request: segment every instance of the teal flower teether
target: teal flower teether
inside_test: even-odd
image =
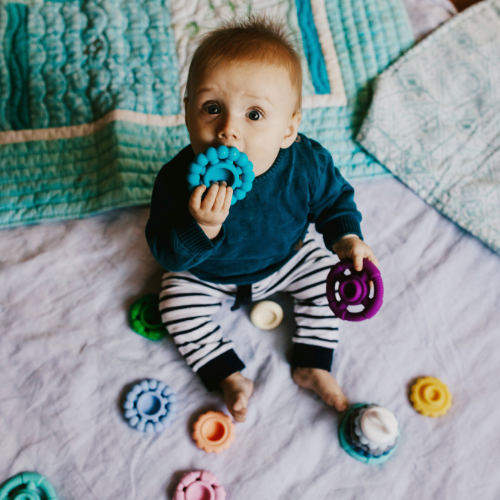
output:
[[[190,191],[193,191],[198,185],[204,184],[208,189],[212,183],[217,182],[225,181],[227,185],[233,188],[233,195],[231,203],[233,206],[238,200],[242,200],[251,189],[255,176],[252,163],[244,152],[240,152],[237,148],[222,145],[217,148],[210,147],[203,153],[198,154],[193,162],[189,164],[187,178]]]

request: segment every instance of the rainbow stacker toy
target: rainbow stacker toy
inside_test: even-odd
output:
[[[198,418],[193,427],[193,439],[198,447],[208,453],[219,453],[224,450],[228,449],[235,438],[235,427],[230,417],[220,412],[209,411]]]
[[[434,377],[423,377],[418,379],[411,389],[410,399],[415,410],[423,415],[435,418],[446,414],[452,403],[452,396],[446,384]]]
[[[233,206],[238,200],[242,200],[251,189],[255,176],[253,169],[253,165],[245,153],[241,152],[235,147],[228,147],[221,145],[216,148],[210,147],[203,153],[198,154],[193,162],[191,162],[188,168],[188,173],[186,178],[188,182],[190,191],[192,191],[198,186],[202,184],[209,188],[212,183],[225,181],[229,187],[233,187],[233,195],[231,203]]]
[[[341,422],[338,433],[341,446],[348,454],[357,460],[366,463],[379,464],[388,460],[394,452],[399,440],[399,427],[397,419],[392,412],[385,408],[372,404],[360,403],[352,406],[346,413]]]
[[[7,480],[0,488],[0,500],[57,500],[57,496],[55,490],[46,478],[40,474],[35,472],[23,472]]]
[[[177,487],[173,500],[225,500],[226,496],[225,490],[213,474],[208,471],[194,471],[185,474],[181,479]]]
[[[124,406],[125,411],[124,415],[130,426],[139,432],[152,433],[162,431],[171,424],[177,412],[177,403],[176,397],[171,388],[161,381],[150,379],[152,380],[144,380],[134,386],[127,396]]]
[[[327,289],[326,293],[330,308],[338,318],[348,321],[357,322],[372,318],[380,309],[383,302],[384,288],[380,272],[376,266],[367,259],[363,259],[363,267],[362,271],[355,271],[353,261],[349,259],[344,259],[331,268],[326,281],[327,285]],[[361,305],[365,308],[359,312],[352,312],[347,309],[351,306],[358,306]],[[370,297],[370,281],[373,282],[374,288],[373,297]]]
[[[132,330],[138,334],[150,340],[156,341],[162,339],[167,335],[167,331],[161,320],[161,317],[159,311],[159,298],[158,294],[147,294],[132,304],[129,310],[129,321]]]

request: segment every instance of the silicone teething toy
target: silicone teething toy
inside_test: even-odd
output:
[[[361,272],[355,271],[353,262],[349,259],[344,259],[331,268],[326,281],[328,287],[326,292],[330,308],[336,316],[343,320],[356,322],[365,320],[373,317],[381,308],[383,301],[384,288],[380,272],[376,266],[367,259],[363,259],[363,268]],[[348,306],[357,306],[361,304],[364,306],[364,310],[360,312],[352,312],[348,310]],[[371,299],[369,281],[374,283],[374,294]]]
[[[125,416],[130,426],[138,431],[147,433],[160,432],[171,423],[177,412],[177,408],[176,397],[171,388],[162,382],[155,380],[143,380],[140,384],[136,384],[129,393],[124,404]]]
[[[129,315],[130,325],[133,331],[151,340],[157,341],[165,337],[168,332],[162,323],[160,314],[159,313],[159,296],[156,294],[148,294],[136,301],[129,309]]]
[[[175,491],[174,500],[225,500],[226,494],[224,489],[213,474],[207,471],[194,471],[185,474],[181,479]]]
[[[270,330],[276,328],[282,322],[284,314],[280,305],[272,301],[261,301],[253,307],[250,318],[254,325],[263,330]]]
[[[436,417],[444,415],[451,406],[452,396],[447,386],[443,382],[436,378],[430,377],[425,377],[417,380],[417,382],[412,386],[410,398],[415,410],[425,416]]]
[[[399,439],[399,428],[397,420],[393,413],[387,409],[373,404],[360,403],[352,406],[347,412],[341,422],[339,429],[339,438],[342,448],[350,455],[359,461],[366,463],[382,463],[388,460],[395,450]]]
[[[234,205],[238,200],[242,200],[251,189],[255,176],[252,163],[244,152],[240,152],[237,148],[222,145],[217,148],[210,147],[203,153],[198,154],[193,162],[189,164],[187,178],[190,191],[193,191],[198,185],[204,184],[208,189],[213,182],[225,181],[227,185],[233,188],[233,194],[231,204]]]
[[[208,453],[218,453],[228,448],[231,444],[235,437],[234,430],[234,425],[230,417],[220,412],[210,411],[200,416],[194,425],[193,434],[193,438],[198,447]]]
[[[0,500],[57,500],[57,496],[54,489],[47,479],[41,475],[35,472],[23,472],[7,480],[0,488]]]

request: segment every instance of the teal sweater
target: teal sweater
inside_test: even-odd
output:
[[[355,234],[362,238],[360,226],[361,216],[354,202],[354,190],[343,178],[333,163],[330,153],[317,142],[299,133],[299,140],[287,149],[281,149],[271,168],[255,179],[252,189],[245,198],[232,206],[219,234],[214,240],[210,240],[187,210],[190,194],[186,178],[188,165],[195,157],[190,145],[181,150],[174,158],[162,167],[156,179],[152,196],[150,217],[146,227],[146,235],[152,254],[165,269],[172,271],[188,270],[200,279],[216,283],[243,285],[258,282],[278,270],[296,253],[298,245],[306,234],[309,224],[314,222],[318,231],[323,234],[326,246],[330,249],[333,243],[346,234]]]

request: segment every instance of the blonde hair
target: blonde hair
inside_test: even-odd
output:
[[[203,36],[192,58],[189,69],[186,92],[188,98],[193,86],[196,76],[206,74],[222,63],[242,62],[243,61],[252,62],[256,61],[284,68],[288,72],[292,86],[296,94],[296,100],[294,112],[300,111],[302,104],[302,71],[300,57],[291,42],[289,34],[284,25],[265,16],[257,16],[251,15],[245,18],[225,21],[222,25]]]

